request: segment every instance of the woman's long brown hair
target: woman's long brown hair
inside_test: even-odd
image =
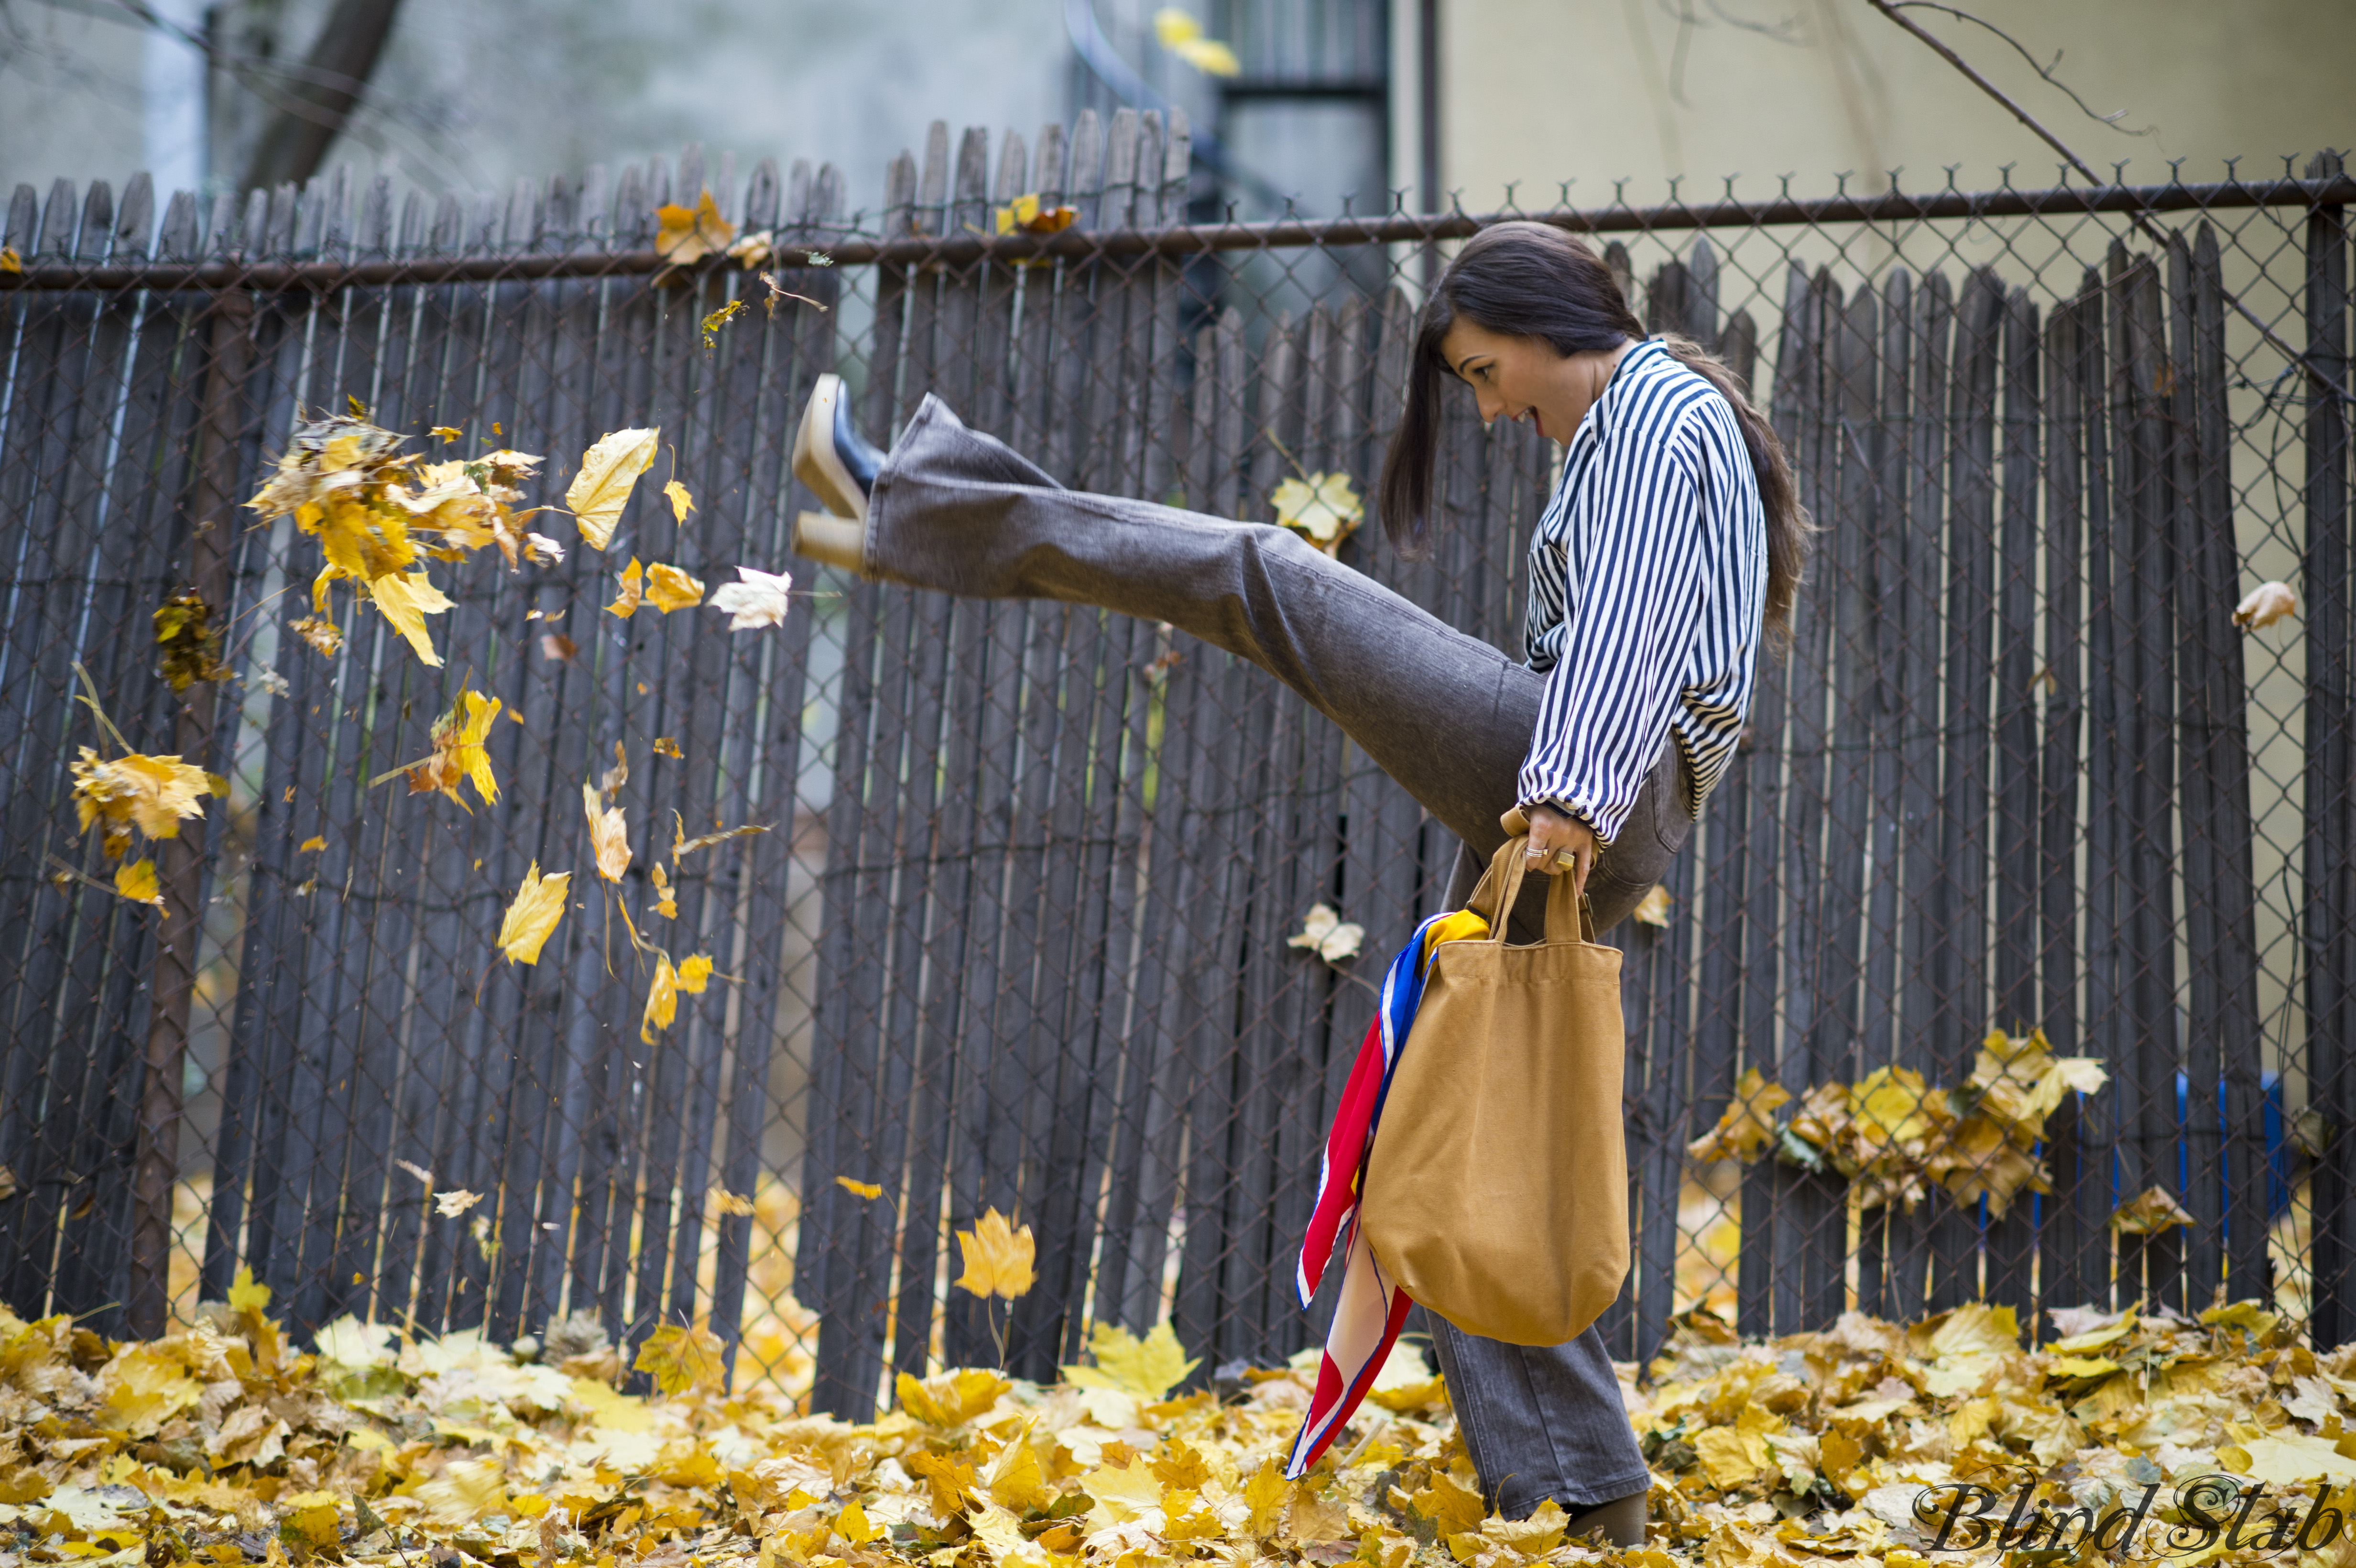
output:
[[[1559,355],[1608,350],[1646,335],[1605,262],[1582,240],[1550,225],[1515,220],[1491,226],[1469,239],[1440,279],[1421,314],[1412,353],[1403,416],[1388,445],[1378,489],[1385,533],[1403,555],[1419,559],[1431,548],[1430,522],[1444,381],[1453,374],[1440,349],[1448,330],[1459,317],[1495,334],[1542,339]],[[1719,359],[1688,339],[1666,335],[1663,344],[1678,361],[1708,380],[1730,404],[1738,419],[1765,512],[1767,544],[1766,629],[1772,645],[1788,642],[1790,615],[1813,530],[1780,441],[1739,379]]]

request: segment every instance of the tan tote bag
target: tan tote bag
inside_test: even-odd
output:
[[[1542,942],[1509,945],[1505,920],[1522,886],[1526,837],[1515,837],[1499,850],[1467,905],[1489,918],[1491,936],[1440,944],[1394,1076],[1369,1157],[1360,1221],[1376,1262],[1416,1300],[1467,1333],[1523,1345],[1556,1345],[1583,1332],[1617,1296],[1629,1267],[1628,1190],[1622,1116],[1623,1031],[1618,951],[1595,943],[1588,911],[1567,873],[1552,877]]]

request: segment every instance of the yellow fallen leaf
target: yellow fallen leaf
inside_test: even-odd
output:
[[[656,253],[667,262],[681,266],[725,251],[735,236],[735,228],[723,218],[709,189],[705,189],[693,207],[668,203],[656,209],[659,227],[655,243]]]
[[[1416,1514],[1431,1522],[1442,1539],[1476,1529],[1487,1511],[1479,1490],[1451,1472],[1435,1468],[1424,1488],[1408,1496],[1409,1504]]]
[[[566,490],[565,503],[574,515],[582,538],[600,552],[608,546],[637,477],[651,464],[659,445],[659,428],[634,428],[611,432],[604,436],[584,453],[581,468]]]
[[[675,834],[672,861],[676,865],[685,854],[702,849],[736,837],[767,833],[770,829],[767,825],[747,825],[730,829],[718,830],[689,839],[683,834],[683,822],[675,811]]]
[[[665,1325],[655,1329],[642,1345],[633,1364],[636,1370],[648,1372],[665,1395],[675,1395],[697,1389],[718,1389],[725,1376],[725,1346],[706,1326]]]
[[[651,744],[650,750],[652,754],[677,759],[683,759],[683,751],[676,741],[669,737],[657,737]]]
[[[0,247],[0,272],[18,274],[24,271],[22,259],[18,251],[13,247]]]
[[[2161,1188],[2154,1186],[2122,1203],[2114,1214],[2111,1226],[2121,1232],[2149,1234],[2174,1228],[2194,1226],[2194,1219],[2173,1196]]]
[[[626,809],[622,806],[604,807],[598,788],[584,783],[581,788],[589,827],[594,860],[599,873],[609,881],[618,882],[628,869],[631,855],[626,835]]]
[[[616,599],[606,607],[610,613],[626,620],[631,617],[644,599],[643,566],[634,556],[621,573]]]
[[[676,919],[678,910],[674,891],[660,863],[657,862],[650,869],[650,880],[656,895],[656,911],[663,919]]]
[[[535,965],[544,944],[562,917],[571,873],[555,873],[542,879],[535,859],[506,912],[496,945],[511,961]]]
[[[675,521],[683,523],[688,514],[696,508],[689,487],[675,478],[666,483],[663,493],[669,502],[674,512]]]
[[[260,1312],[267,1308],[272,1298],[271,1287],[255,1282],[250,1265],[241,1264],[236,1272],[226,1299],[231,1309],[241,1312]]]
[[[122,1347],[98,1373],[98,1388],[111,1419],[106,1423],[138,1439],[152,1436],[164,1424],[179,1412],[198,1403],[203,1385],[187,1372],[180,1357],[163,1346],[133,1344]]]
[[[114,875],[113,886],[119,895],[129,901],[162,907],[163,901],[155,864],[151,858],[120,865]]]
[[[1631,912],[1632,918],[1642,923],[1659,928],[1669,926],[1673,899],[1665,887],[1655,884],[1644,897]]]
[[[979,1296],[1015,1299],[1029,1292],[1034,1282],[1034,1242],[1030,1226],[1012,1227],[1007,1220],[992,1206],[971,1230],[956,1232],[965,1270],[955,1285]]]
[[[319,1490],[284,1494],[275,1500],[282,1531],[290,1531],[306,1544],[316,1548],[336,1543],[339,1538],[342,1498],[337,1492]]]
[[[391,574],[367,581],[364,588],[369,599],[412,645],[423,663],[439,668],[443,662],[434,647],[423,620],[424,615],[444,613],[454,607],[452,602],[432,584],[424,570]]]
[[[732,1192],[722,1187],[716,1186],[710,1190],[710,1200],[712,1207],[722,1214],[733,1216],[749,1216],[755,1212],[755,1204],[749,1197]]]
[[[882,1197],[883,1189],[880,1184],[856,1180],[845,1176],[839,1176],[834,1179],[837,1185],[863,1199],[873,1200]]]
[[[1039,193],[1033,192],[1016,197],[1009,205],[994,208],[995,232],[1001,235],[1014,233],[1051,234],[1070,227],[1077,216],[1076,208],[1067,206],[1044,207]]]
[[[1098,1322],[1092,1329],[1089,1348],[1095,1366],[1063,1366],[1066,1381],[1075,1386],[1110,1388],[1130,1393],[1147,1403],[1161,1402],[1195,1368],[1200,1359],[1187,1358],[1166,1317],[1141,1340],[1118,1325]]]
[[[298,848],[298,853],[305,853],[324,850],[327,847],[327,841],[324,837],[315,835],[302,842]]]
[[[1775,1135],[1774,1111],[1793,1099],[1788,1090],[1765,1080],[1761,1070],[1753,1066],[1739,1076],[1732,1097],[1714,1127],[1688,1146],[1687,1156],[1697,1162],[1730,1158],[1753,1161]]]
[[[731,616],[729,630],[737,631],[780,625],[790,610],[792,581],[791,573],[768,573],[741,564],[738,568],[740,581],[723,584],[712,593],[712,607]]]
[[[659,562],[648,568],[646,600],[665,613],[693,607],[702,602],[704,583],[675,566]]]
[[[434,754],[407,772],[411,794],[441,792],[466,807],[457,787],[462,781],[471,783],[479,799],[489,805],[498,800],[498,786],[486,747],[489,728],[504,706],[500,700],[466,689],[449,711],[435,721],[431,732]]]
[[[180,820],[201,816],[209,782],[205,769],[182,763],[177,756],[153,756],[133,752],[109,762],[84,746],[71,768],[74,799],[81,830],[103,822],[102,847],[111,858],[119,858],[129,848],[133,828],[151,838],[177,837]]]
[[[437,1214],[443,1217],[457,1217],[481,1201],[481,1194],[465,1189],[451,1189],[434,1194]]]
[[[438,425],[431,428],[429,434],[446,443],[463,438],[463,432],[459,428],[446,425]]]
[[[1230,45],[1206,37],[1201,22],[1191,14],[1177,6],[1165,6],[1156,11],[1153,19],[1157,38],[1164,48],[1204,73],[1229,78],[1240,74],[1240,63]]]
[[[677,1009],[677,974],[668,956],[658,955],[656,971],[642,1017],[641,1043],[652,1045],[658,1032],[668,1029],[675,1020]]]
[[[682,994],[702,994],[713,968],[712,961],[707,955],[693,955],[680,963],[677,969],[677,987]]]

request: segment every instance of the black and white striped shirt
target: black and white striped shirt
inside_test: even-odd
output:
[[[1751,701],[1765,592],[1765,520],[1754,474],[1732,405],[1654,339],[1629,350],[1569,443],[1560,482],[1533,535],[1526,648],[1530,667],[1549,674],[1529,752],[1518,780],[1521,804],[1551,804],[1582,819],[1607,845],[1621,833],[1669,734],[1675,734],[1691,773],[1693,816],[1732,759]]]

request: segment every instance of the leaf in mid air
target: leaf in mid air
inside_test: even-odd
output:
[[[536,965],[543,944],[562,918],[571,873],[557,873],[542,878],[535,859],[506,912],[496,945],[511,962]]]
[[[584,453],[580,469],[566,490],[565,504],[573,512],[582,538],[600,552],[609,544],[637,479],[651,464],[659,444],[659,428],[633,428],[611,432],[604,436]]]

